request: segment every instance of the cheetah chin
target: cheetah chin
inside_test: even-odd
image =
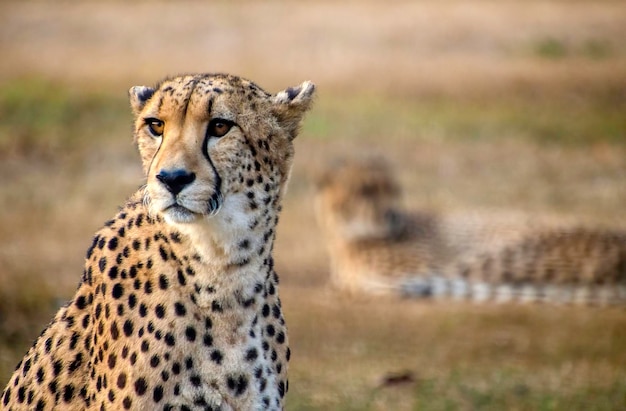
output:
[[[188,224],[200,221],[216,216],[222,208],[224,202],[224,198],[219,189],[208,200],[196,199],[190,200],[188,195],[184,196],[178,196],[175,198],[159,198],[159,201],[153,201],[146,189],[144,202],[151,211],[152,215],[161,214],[170,224]]]

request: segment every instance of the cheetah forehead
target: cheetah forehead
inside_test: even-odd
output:
[[[213,117],[217,116],[234,120],[238,115],[247,114],[251,111],[262,112],[264,107],[270,102],[271,95],[265,91],[253,82],[236,76],[219,74],[200,74],[198,75],[185,75],[163,80],[153,88],[142,86],[131,88],[131,103],[137,115],[142,112],[143,116],[168,117],[174,118],[184,116],[190,111],[202,117]]]

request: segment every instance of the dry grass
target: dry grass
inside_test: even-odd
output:
[[[138,158],[131,146],[125,89],[134,82],[153,83],[165,73],[195,71],[227,71],[247,75],[273,91],[309,77],[319,85],[319,99],[296,144],[296,162],[279,229],[276,251],[293,352],[289,409],[552,410],[615,410],[626,405],[626,317],[622,309],[588,309],[567,307],[471,306],[456,304],[423,304],[407,301],[346,299],[326,290],[327,257],[312,211],[313,178],[328,158],[347,153],[383,153],[395,162],[410,206],[452,212],[505,210],[556,216],[587,224],[626,227],[623,206],[626,202],[626,42],[626,4],[614,1],[450,2],[295,2],[139,3],[91,2],[62,6],[43,3],[0,3],[0,177],[0,381],[6,381],[12,368],[60,302],[71,295],[82,270],[82,259],[93,231],[114,213],[116,206],[142,182]],[[411,372],[414,380],[396,387],[379,387],[385,374]]]

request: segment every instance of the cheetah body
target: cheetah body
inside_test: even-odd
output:
[[[338,288],[352,293],[391,294],[418,297],[450,297],[475,300],[576,302],[581,303],[609,303],[626,302],[626,231],[579,227],[562,221],[552,223],[540,218],[528,218],[518,215],[507,216],[491,214],[481,219],[474,215],[448,216],[425,212],[408,212],[400,205],[400,189],[387,163],[379,158],[343,160],[326,170],[318,181],[317,204],[318,219],[327,240],[331,263],[331,281]]]
[[[120,212],[97,233],[88,252],[83,277],[73,299],[56,314],[17,367],[4,392],[1,405],[6,410],[31,409],[236,410],[282,409],[287,387],[287,367],[290,353],[278,289],[278,277],[273,267],[272,251],[281,197],[288,178],[293,155],[292,140],[296,136],[301,118],[310,105],[314,89],[309,81],[271,96],[250,81],[229,75],[188,75],[165,80],[154,88],[134,87],[130,93],[135,120],[135,135],[147,177],[147,185],[132,196]]]

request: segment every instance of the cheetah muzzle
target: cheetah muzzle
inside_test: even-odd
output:
[[[114,409],[153,410],[283,410],[290,353],[272,253],[281,200],[289,175],[294,154],[293,143],[305,112],[310,108],[315,88],[310,81],[271,95],[249,80],[226,74],[183,75],[161,81],[156,87],[131,87],[129,100],[135,116],[134,133],[147,179],[146,183],[96,235],[87,253],[83,276],[73,299],[61,309],[22,359],[3,393],[0,408],[15,410],[97,410]]]

